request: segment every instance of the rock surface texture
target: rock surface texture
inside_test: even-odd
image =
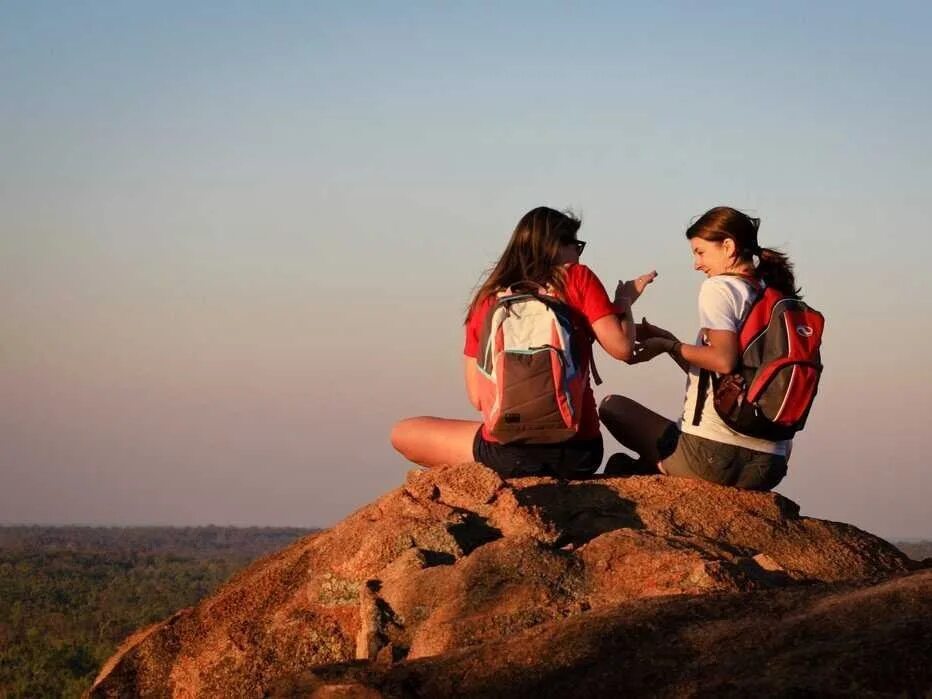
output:
[[[798,516],[798,506],[778,494],[745,492],[695,481],[656,477],[614,478],[569,482],[537,477],[505,481],[479,464],[411,473],[406,483],[329,530],[308,537],[246,569],[208,599],[130,637],[102,669],[90,697],[361,697],[703,695],[925,695],[932,687],[926,656],[932,645],[932,571],[921,570],[889,543],[848,525]]]

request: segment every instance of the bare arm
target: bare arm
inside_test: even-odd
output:
[[[640,296],[648,285],[652,283],[657,275],[655,270],[628,281],[618,281],[613,302],[617,314],[605,316],[592,323],[592,329],[598,342],[609,355],[622,361],[630,362],[634,355],[634,344],[636,337],[635,326],[631,312],[631,306]]]
[[[738,335],[734,332],[723,330],[703,330],[710,344],[704,346],[681,344],[676,348],[671,348],[691,365],[721,374],[727,374],[732,372],[738,363],[739,353]]]
[[[476,358],[464,355],[464,373],[467,395],[470,402],[477,411],[481,411],[481,406],[479,397],[478,380],[477,374],[478,370]]]
[[[731,331],[719,330],[703,330],[709,341],[709,345],[695,345],[681,343],[673,337],[653,337],[645,340],[639,345],[636,362],[648,361],[662,353],[669,353],[679,365],[688,371],[689,365],[723,374],[731,373],[737,364],[739,356],[739,348],[737,334]]]
[[[634,324],[631,314],[630,305],[626,305],[623,313],[607,315],[597,320],[592,324],[592,328],[598,342],[609,355],[616,359],[627,362],[632,359],[635,333]]]

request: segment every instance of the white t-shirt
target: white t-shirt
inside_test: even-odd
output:
[[[741,322],[754,299],[756,293],[748,282],[739,277],[720,275],[705,279],[700,289],[698,301],[700,328],[696,344],[709,344],[703,330],[723,330],[737,332]],[[679,422],[679,427],[682,432],[729,444],[743,447],[761,452],[777,454],[787,456],[792,440],[775,442],[751,437],[737,433],[726,425],[715,411],[711,386],[708,390],[699,426],[692,424],[698,392],[699,368],[691,365],[687,380],[683,414]]]

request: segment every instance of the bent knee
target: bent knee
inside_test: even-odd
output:
[[[634,402],[624,396],[611,394],[603,398],[598,407],[598,412],[600,419],[604,421],[607,418],[617,418],[625,412],[627,407]]]
[[[400,453],[404,454],[410,444],[411,438],[415,430],[414,424],[418,418],[408,418],[399,421],[393,425],[390,434],[390,441],[393,448]]]
[[[422,416],[401,419],[392,428],[390,435],[390,441],[394,449],[409,459],[413,450],[417,450],[419,445],[424,439],[425,432],[433,418]]]

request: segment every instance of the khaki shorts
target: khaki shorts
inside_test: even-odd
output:
[[[676,425],[671,425],[658,442],[659,453],[662,459],[663,468],[668,475],[706,480],[717,484],[758,491],[772,490],[787,474],[787,460],[784,456],[752,450],[681,432]]]

